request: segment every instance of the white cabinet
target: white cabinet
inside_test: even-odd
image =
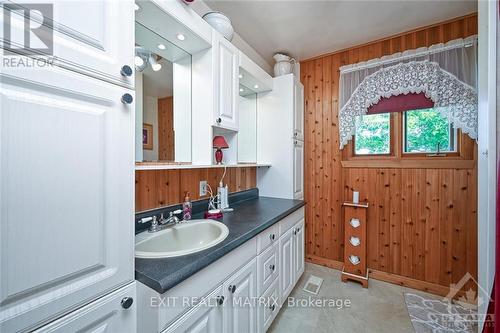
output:
[[[293,135],[294,139],[299,140],[304,140],[304,95],[303,97],[304,90],[303,86],[297,79],[294,83],[294,120]]]
[[[214,99],[215,103],[214,110],[214,125],[226,129],[237,131],[238,127],[239,84],[239,50],[218,33],[214,32],[213,44],[214,60],[214,78],[215,82],[214,93]]]
[[[256,289],[256,279],[257,271],[255,258],[237,272],[224,283],[223,288],[226,294],[224,309],[224,332],[229,333],[233,332],[250,333],[255,332],[256,328],[256,308],[253,302],[257,294]]]
[[[292,73],[274,78],[273,90],[259,95],[257,102],[257,132],[257,163],[268,163],[272,165],[270,169],[261,168],[257,169],[257,186],[262,196],[266,196],[291,199],[303,199],[303,151],[304,147],[303,120],[303,86]]]
[[[304,141],[294,140],[293,147],[293,195],[294,199],[303,199],[304,195],[304,181],[303,177],[304,167]]]
[[[0,265],[2,273],[0,288],[0,331],[10,332],[37,327],[66,313],[134,279],[133,259],[134,155],[134,105],[121,103],[122,96],[127,93],[133,98],[133,91],[57,67],[36,70],[11,72],[5,69],[0,75],[2,86],[0,97],[0,131],[4,139],[0,143],[2,198],[0,207],[2,218],[0,226]]]
[[[137,313],[135,281],[127,286],[105,296],[37,330],[33,333],[64,333],[68,332],[95,333],[132,333],[136,331],[136,315]]]
[[[258,309],[258,333],[265,333],[272,323],[278,313],[280,308],[279,299],[279,282],[277,278],[274,281],[265,292],[264,292],[259,300]]]
[[[53,41],[53,50],[52,54],[57,64],[78,72],[117,84],[133,87],[133,72],[130,77],[122,76],[121,71],[122,66],[127,65],[133,68],[134,14],[134,4],[133,0],[119,1],[107,0],[77,1],[57,0],[49,2],[54,6],[47,6],[46,1],[33,1],[26,5],[26,1],[14,0],[27,11],[29,8],[36,9],[41,5],[41,9],[30,11],[31,26],[39,27],[43,21],[45,25],[53,23],[53,28],[43,25],[46,31],[49,35],[46,42],[34,43],[33,47],[45,48],[45,45]],[[9,11],[11,20],[11,44],[19,46],[24,45],[23,16],[23,9],[14,11]],[[32,28],[32,36],[40,31]],[[0,15],[0,23],[4,17]],[[49,21],[52,14],[53,22]]]
[[[281,304],[286,299],[293,288],[295,280],[294,275],[294,230],[290,229],[282,236],[279,241],[280,253],[280,280],[279,287],[280,285]]]
[[[260,296],[273,282],[278,277],[279,269],[279,249],[278,245],[272,245],[270,247],[257,257],[257,291]]]
[[[280,251],[280,270],[279,274],[280,278],[280,283],[281,303],[283,304],[304,271],[305,248],[304,229],[304,221],[303,216],[293,227],[288,230],[281,236],[279,241]]]
[[[304,219],[303,219],[295,225],[294,229],[294,278],[296,283],[304,271],[305,253],[305,240],[304,223]]]
[[[219,286],[208,296],[201,300],[199,304],[197,305],[164,331],[162,333],[197,333],[201,332],[208,333],[221,333],[223,328],[223,306],[225,302],[222,290],[222,286]]]

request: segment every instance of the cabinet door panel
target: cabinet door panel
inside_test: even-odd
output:
[[[222,290],[222,286],[220,286],[211,293],[196,306],[177,321],[166,329],[163,333],[221,333],[223,326],[223,313],[222,306],[217,304],[217,298],[223,295]]]
[[[34,327],[129,281],[133,281],[133,195],[134,191],[133,172],[133,105],[124,105],[120,100],[123,93],[132,91],[59,68],[55,67],[41,70],[26,71],[15,76],[1,73],[2,89],[0,93],[0,151],[1,213],[0,240],[2,247],[0,258],[0,305],[0,330],[13,331],[27,327]]]
[[[293,176],[293,180],[294,198],[297,199],[303,199],[304,195],[303,189],[304,183],[303,177],[304,159],[304,143],[298,140],[294,140],[293,158],[294,158]]]
[[[255,332],[256,326],[256,306],[252,303],[257,295],[256,290],[256,260],[255,258],[237,272],[224,283],[223,288],[227,295],[224,307],[224,332],[228,333],[233,332],[245,333],[246,332],[251,333]]]
[[[262,297],[261,301],[258,307],[258,332],[265,333],[272,323],[279,311],[279,282],[276,278],[269,287],[264,293]]]
[[[78,72],[121,85],[132,87],[134,82],[133,75],[129,77],[122,76],[120,72],[122,66],[127,65],[133,68],[134,26],[134,9],[132,0],[119,1],[107,0],[95,0],[91,1],[79,0],[72,1],[62,0],[51,1],[52,7],[52,15],[49,9],[45,8],[40,11],[29,10],[48,3],[44,0],[29,1],[29,6],[26,1],[15,0],[11,5],[14,10],[7,10],[10,15],[10,43],[13,47],[22,48],[27,43],[24,39],[23,22],[25,16],[29,18],[31,27],[45,26],[48,34],[48,40],[53,40],[53,52],[49,55],[54,57],[55,63]],[[43,49],[48,43],[35,38],[32,31],[30,41],[31,46]],[[4,16],[2,14],[0,21],[3,27]],[[41,54],[46,53],[42,49]],[[20,48],[19,52],[24,52]]]
[[[295,82],[294,85],[294,131],[293,136],[294,134],[294,139],[300,140],[304,140],[304,133],[303,129],[304,123],[304,108],[303,85],[299,82]]]
[[[216,99],[215,124],[223,128],[234,130],[238,130],[238,116],[239,94],[239,88],[238,84],[239,80],[239,63],[238,58],[239,54],[237,49],[229,42],[219,35],[214,39],[216,42],[216,51],[214,54],[217,63],[215,72],[216,78],[216,90],[217,94]]]
[[[298,223],[297,223],[295,227],[294,246],[294,262],[295,260],[294,267],[294,284],[296,283],[304,271],[305,250],[305,246],[304,241],[305,241],[304,234],[304,221],[303,219]]]
[[[257,289],[258,295],[261,295],[271,284],[278,277],[279,273],[279,250],[277,245],[273,245],[257,257],[257,272],[258,278]]]
[[[279,274],[280,278],[280,286],[281,304],[285,301],[294,286],[294,261],[293,238],[293,229],[289,229],[280,239],[280,270]]]
[[[64,333],[68,332],[95,333],[132,333],[136,332],[136,321],[137,307],[135,287],[135,282],[128,286],[114,292],[59,319],[35,331],[34,333]],[[133,299],[132,305],[126,310],[121,304],[122,300],[127,297]]]

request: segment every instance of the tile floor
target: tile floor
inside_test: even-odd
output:
[[[404,301],[404,292],[411,292],[429,296],[429,294],[403,287],[371,279],[367,290],[362,288],[360,284],[353,282],[342,283],[340,279],[340,271],[313,264],[306,263],[305,272],[290,296],[299,299],[321,299],[332,298],[351,301],[351,306],[340,309],[333,307],[296,307],[286,306],[281,310],[268,332],[275,333],[313,332],[317,333],[336,332],[396,332],[400,333],[409,332],[414,332]],[[314,295],[301,290],[311,274],[324,279],[319,295]]]

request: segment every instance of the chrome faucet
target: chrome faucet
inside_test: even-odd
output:
[[[156,216],[153,216],[153,219],[150,228],[147,230],[152,233],[160,231],[168,227],[174,226],[175,225],[179,222],[179,218],[174,215],[182,213],[182,210],[177,210],[169,213],[169,217],[165,219],[162,212],[161,216],[160,214],[160,219],[158,222]]]

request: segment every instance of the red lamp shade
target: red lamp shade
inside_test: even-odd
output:
[[[229,147],[224,137],[222,136],[215,136],[213,139],[213,147],[216,148],[215,157],[217,165],[218,164],[222,164],[223,157],[223,153],[221,149],[225,149]]]
[[[224,137],[222,136],[215,136],[213,139],[213,148],[222,149],[224,149],[229,148],[229,147]]]

